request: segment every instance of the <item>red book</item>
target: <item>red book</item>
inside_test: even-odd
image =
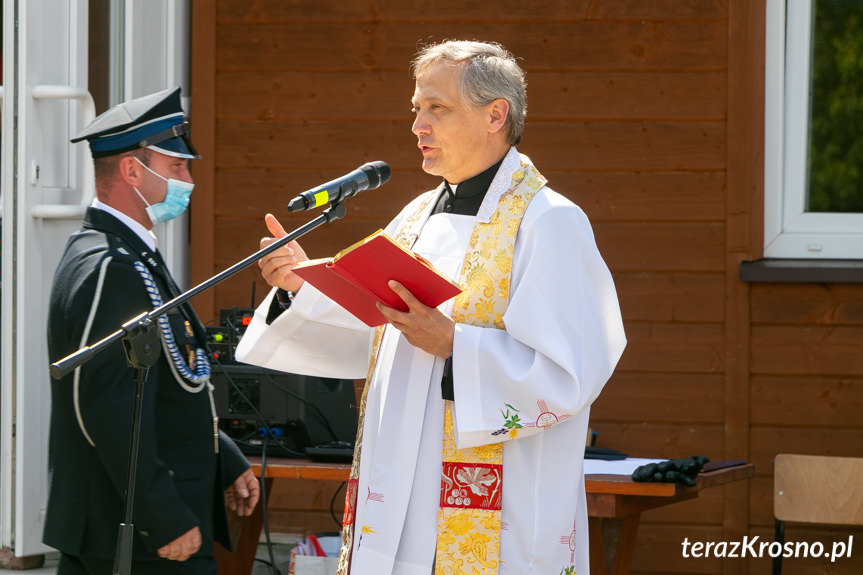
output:
[[[379,301],[390,307],[408,312],[408,307],[400,297],[387,286],[389,280],[395,280],[402,284],[418,299],[429,307],[436,307],[462,291],[460,287],[438,271],[426,260],[401,246],[383,231],[378,231],[357,243],[341,251],[332,258],[309,260],[298,264],[292,271],[368,325],[373,327],[387,323],[386,319],[378,310],[375,303]]]

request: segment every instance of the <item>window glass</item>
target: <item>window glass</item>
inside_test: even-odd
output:
[[[863,3],[859,0],[817,0],[813,3],[812,54],[807,201],[807,212],[863,212],[863,94]]]

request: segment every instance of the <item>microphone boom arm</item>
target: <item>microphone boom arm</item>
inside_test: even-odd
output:
[[[142,330],[142,326],[152,321],[183,303],[241,271],[279,248],[324,224],[344,217],[346,211],[342,200],[333,203],[317,217],[266,247],[238,262],[225,270],[160,306],[127,321],[120,329],[91,345],[83,347],[49,366],[51,375],[54,379],[59,379],[93,358],[96,354],[123,337]]]

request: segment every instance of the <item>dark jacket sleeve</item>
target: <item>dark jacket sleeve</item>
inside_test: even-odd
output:
[[[220,458],[220,466],[222,482],[222,492],[231,486],[234,482],[250,465],[246,458],[234,441],[220,430],[219,434]]]

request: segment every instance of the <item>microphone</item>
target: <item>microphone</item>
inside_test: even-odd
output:
[[[328,203],[340,202],[365,190],[378,188],[389,180],[391,173],[389,165],[382,161],[373,161],[365,164],[353,171],[342,177],[301,193],[290,201],[287,207],[288,211],[292,212],[313,209]]]

